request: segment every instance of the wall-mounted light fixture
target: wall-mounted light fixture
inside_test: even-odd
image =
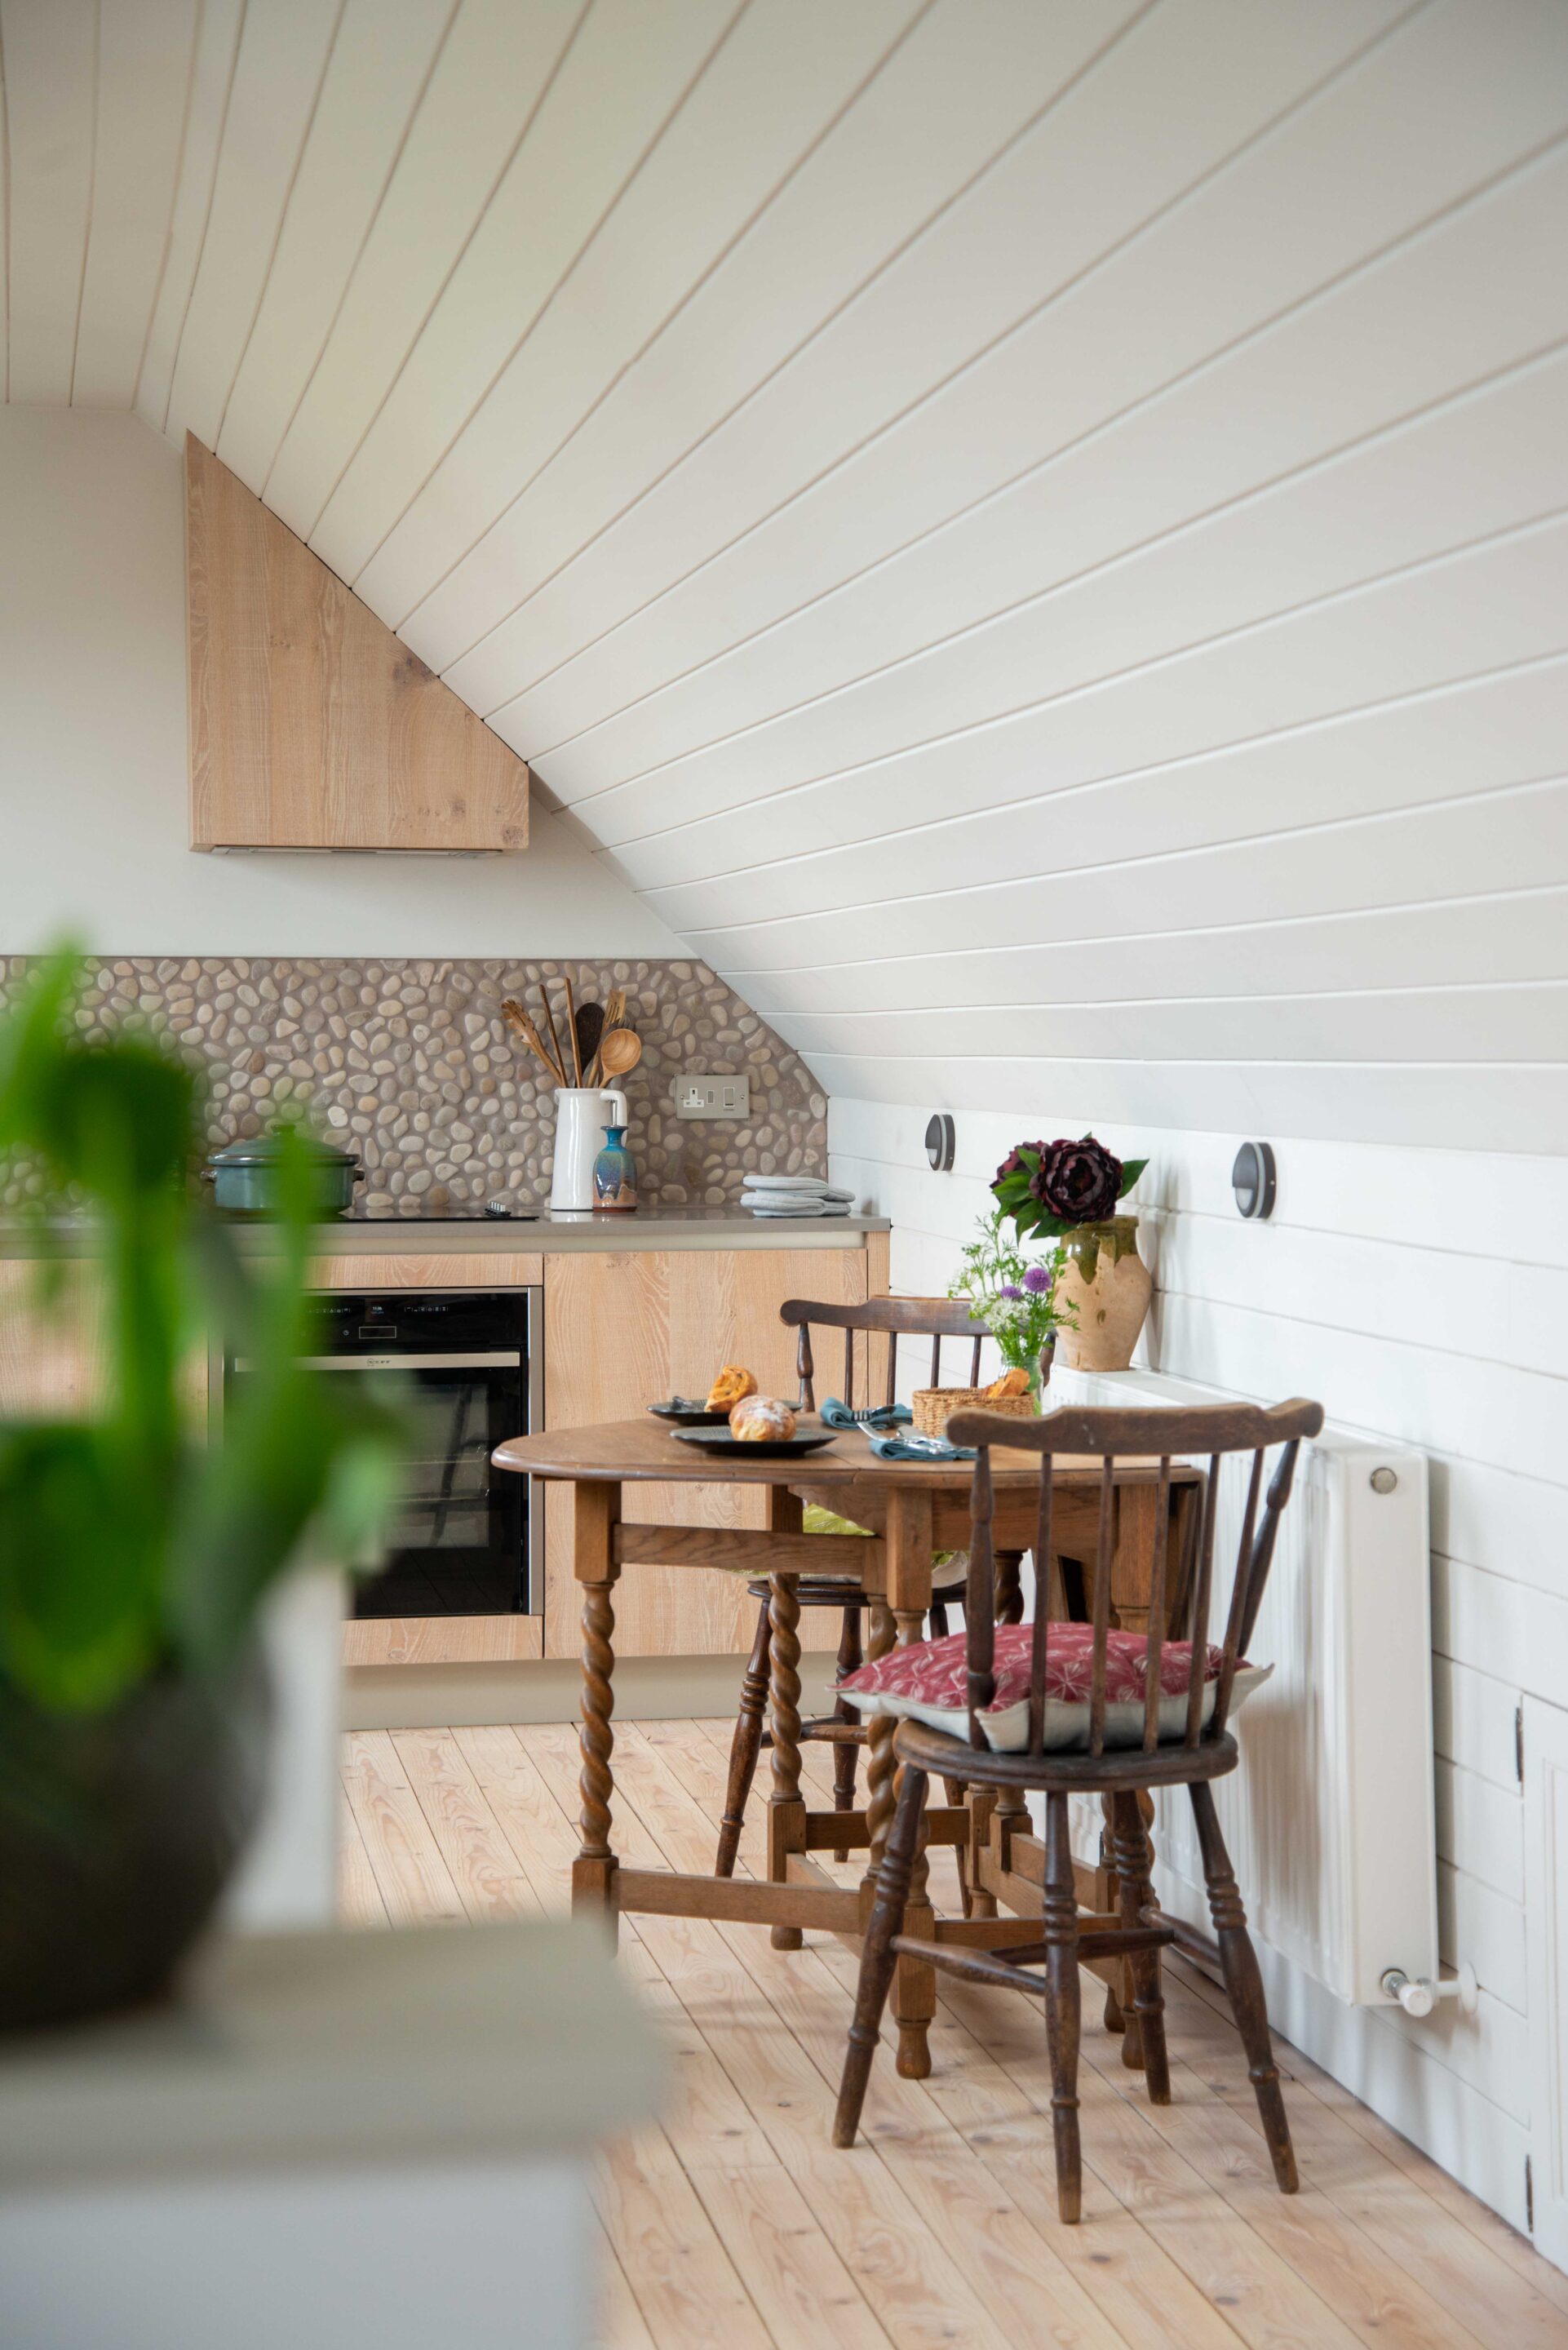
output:
[[[952,1171],[955,1155],[955,1130],[953,1118],[948,1113],[934,1113],[929,1121],[925,1135],[925,1148],[929,1162],[933,1171]]]
[[[1234,1161],[1231,1172],[1232,1190],[1241,1216],[1251,1220],[1266,1220],[1272,1213],[1276,1193],[1276,1170],[1273,1152],[1270,1144],[1248,1140],[1242,1143]]]

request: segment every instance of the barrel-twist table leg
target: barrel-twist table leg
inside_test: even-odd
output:
[[[887,1523],[888,1597],[894,1616],[899,1646],[920,1642],[930,1601],[933,1542],[932,1504],[929,1493],[896,1492],[888,1497]],[[929,2027],[937,2007],[935,1971],[923,1960],[900,1954],[895,1970],[891,2003],[898,2032],[897,2070],[903,2077],[923,2079],[929,2074]],[[903,1931],[916,1940],[935,1940],[936,1921],[929,1897],[923,1813],[920,1837],[912,1864]]]
[[[573,1871],[572,1888],[574,1911],[602,1909],[614,1934],[616,1915],[614,1882],[618,1864],[610,1846],[613,1733],[612,1728],[613,1615],[611,1583],[583,1585],[583,1686],[580,1749],[581,1843]]]
[[[895,1723],[890,1718],[876,1714],[867,1722],[867,1820],[868,1837],[867,1863],[862,1882],[867,1890],[874,1888],[893,1817],[895,1801],[892,1743]],[[875,1661],[888,1653],[895,1643],[894,1619],[884,1597],[871,1596],[867,1609],[867,1661]]]
[[[770,1576],[771,1679],[771,1723],[773,1738],[773,1787],[768,1817],[768,1876],[773,1882],[786,1880],[789,1853],[805,1849],[805,1813],[800,1787],[801,1690],[798,1590],[795,1575],[776,1574]],[[770,1931],[774,1949],[799,1950],[804,1938],[799,1927],[776,1925]]]

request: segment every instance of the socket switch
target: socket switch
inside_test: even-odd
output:
[[[683,1075],[675,1081],[672,1091],[676,1114],[679,1119],[743,1120],[750,1116],[749,1078],[742,1075]]]

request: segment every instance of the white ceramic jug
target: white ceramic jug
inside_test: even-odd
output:
[[[556,1089],[557,1117],[550,1204],[552,1211],[586,1211],[593,1210],[592,1168],[604,1141],[604,1127],[612,1123],[621,1126],[628,1124],[627,1098],[619,1088],[569,1087]]]

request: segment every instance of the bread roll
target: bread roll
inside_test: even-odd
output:
[[[736,1403],[728,1417],[732,1434],[740,1441],[775,1441],[793,1438],[796,1429],[795,1414],[790,1406],[779,1399],[753,1393]]]
[[[1009,1368],[984,1391],[984,1399],[992,1400],[1021,1397],[1029,1393],[1029,1378],[1027,1371],[1022,1367],[1014,1367]]]
[[[711,1410],[727,1409],[742,1399],[757,1393],[757,1381],[753,1373],[744,1367],[729,1365],[722,1367],[715,1378],[707,1399],[707,1408]]]

